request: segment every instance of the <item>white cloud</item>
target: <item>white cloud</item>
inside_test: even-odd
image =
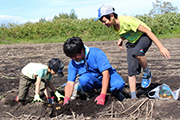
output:
[[[147,0],[149,1],[141,0],[113,0],[70,0],[66,1],[62,0],[30,0],[33,2],[24,2],[23,5],[19,5],[19,4],[11,6],[7,9],[5,6],[3,10],[2,7],[0,7],[2,10],[0,10],[0,26],[2,23],[6,24],[11,23],[22,24],[29,21],[32,22],[38,22],[40,18],[44,18],[49,21],[51,21],[54,17],[56,14],[58,17],[58,14],[63,13],[68,13],[72,12],[69,10],[74,9],[78,19],[87,18],[93,18],[97,17],[97,11],[99,7],[103,4],[107,4],[111,5],[115,7],[115,10],[118,15],[135,15],[139,14],[143,15],[144,14],[148,14],[149,12],[152,8],[152,2],[156,2],[156,0]],[[171,0],[171,3],[175,6],[179,6],[180,4],[179,0]]]
[[[50,17],[46,17],[45,20],[48,21],[52,21],[54,19]]]
[[[25,19],[21,18],[23,17],[16,16],[16,17],[5,15],[0,15],[0,24],[4,24],[13,23],[19,23],[17,24],[25,22]]]
[[[26,19],[22,17],[18,16],[12,16],[4,15],[0,15],[0,25],[3,24],[7,25],[9,23],[22,24],[28,22],[34,22],[32,23],[38,22],[40,18],[38,19]],[[48,17],[44,19],[47,21],[51,21],[53,19],[49,17]]]

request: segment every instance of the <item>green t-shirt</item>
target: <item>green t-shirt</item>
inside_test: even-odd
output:
[[[118,31],[115,30],[115,32],[119,34],[121,38],[122,37],[123,37],[129,41],[127,42],[134,43],[140,38],[143,33],[137,30],[140,24],[147,28],[147,29],[151,30],[146,24],[136,18],[129,16],[118,16],[118,18],[120,22],[120,30]]]
[[[46,80],[51,81],[52,77],[52,74],[51,73],[47,74],[47,69],[41,69],[37,72],[37,76],[38,76],[42,79],[48,79]]]

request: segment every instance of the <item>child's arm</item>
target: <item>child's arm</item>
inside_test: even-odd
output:
[[[39,101],[42,102],[44,101],[40,98],[39,93],[40,85],[41,79],[38,75],[37,78],[35,88],[35,94],[33,102],[35,101]]]
[[[107,92],[107,91],[109,84],[110,75],[108,70],[104,70],[102,73],[103,76],[102,81],[102,87],[101,92],[102,94],[106,94]]]
[[[102,81],[102,85],[101,94],[98,96],[97,96],[95,100],[96,104],[104,105],[105,104],[105,100],[107,91],[109,85],[109,81],[110,75],[108,70],[104,70],[102,73],[103,76]]]
[[[56,90],[52,84],[52,82],[51,81],[47,81],[50,89],[52,90],[58,99],[58,101],[62,100],[60,99],[63,98],[65,97],[62,95],[57,91]]]
[[[65,97],[69,97],[70,98],[73,92],[75,82],[71,81],[68,81],[65,87]]]
[[[38,75],[37,78],[35,86],[35,95],[39,95],[40,85],[41,79]]]
[[[159,49],[160,53],[167,59],[170,58],[170,52],[164,47],[153,33],[142,25],[139,25],[138,30],[146,34],[148,35],[146,36],[150,36],[149,37],[156,45]]]
[[[118,40],[118,43],[117,43],[120,49],[123,50],[125,49],[122,47],[123,41],[124,40],[126,39],[122,37],[121,36]]]
[[[68,81],[65,87],[65,96],[63,105],[69,104],[71,95],[72,95],[74,87],[75,82],[71,81]]]
[[[51,81],[47,81],[50,89],[55,93],[56,91],[54,87],[55,86],[53,86]]]

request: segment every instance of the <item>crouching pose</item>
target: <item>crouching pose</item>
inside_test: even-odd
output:
[[[71,95],[72,95],[74,87],[74,85],[77,75],[79,76],[79,81],[80,85],[84,92],[89,93],[93,93],[91,92],[95,89],[101,89],[100,95],[96,97],[95,101],[97,104],[104,105],[107,91],[108,87],[113,94],[117,98],[122,101],[125,97],[124,96],[121,92],[124,87],[125,82],[122,78],[111,65],[108,59],[103,51],[98,48],[90,47],[85,46],[80,37],[73,37],[66,40],[63,46],[64,53],[69,57],[71,58],[71,61],[69,62],[67,83],[65,87],[65,96],[63,105],[68,104],[69,104]]]
[[[61,97],[64,98],[63,94],[62,96],[58,91],[57,92],[51,82],[52,76],[52,75],[56,74],[60,77],[63,77],[64,75],[62,71],[64,66],[61,60],[57,58],[53,58],[49,61],[48,65],[44,65],[40,63],[28,63],[22,70],[20,74],[19,90],[19,94],[18,95],[15,99],[17,102],[22,101],[24,101],[27,95],[28,95],[29,88],[33,82],[34,84],[35,82],[35,93],[33,102],[35,101],[42,102],[44,101],[40,98],[39,91],[44,91],[44,93],[49,103],[52,104],[54,103],[54,97],[51,97],[50,90],[49,92],[48,86],[54,93],[58,99],[59,101]]]

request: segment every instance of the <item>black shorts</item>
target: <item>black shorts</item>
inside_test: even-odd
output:
[[[126,44],[127,50],[127,54],[128,70],[128,75],[131,76],[140,74],[141,70],[141,66],[138,61],[136,57],[135,56],[135,55],[140,56],[145,56],[145,54],[148,50],[152,43],[152,41],[147,35],[143,34],[139,39],[138,41],[134,43],[131,43],[127,42]]]

